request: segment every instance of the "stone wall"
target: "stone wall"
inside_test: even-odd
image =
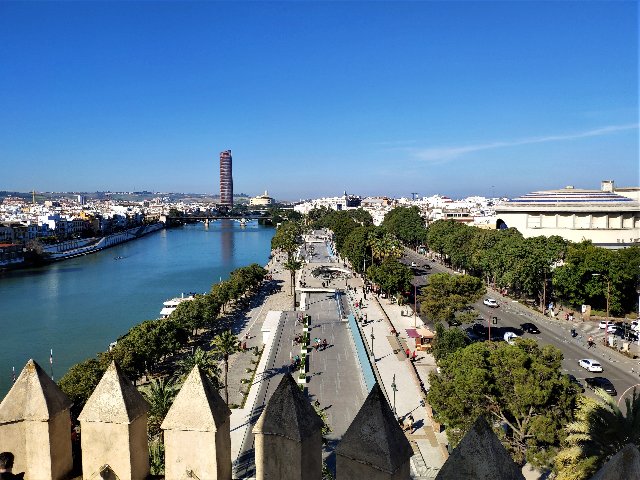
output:
[[[16,457],[14,472],[25,472],[25,480],[65,480],[70,478],[72,468],[70,407],[71,403],[35,362],[30,360],[0,405],[0,451],[12,451]],[[107,370],[81,413],[83,479],[143,480],[150,475],[147,436],[147,403],[114,362]],[[165,435],[165,479],[170,480],[196,479],[205,480],[231,480],[230,429],[230,411],[214,387],[196,365],[185,382],[162,425]],[[321,480],[322,472],[321,421],[290,375],[285,375],[254,426],[256,474],[257,479],[298,480]],[[376,383],[336,449],[336,480],[408,480],[410,476],[409,462],[413,451],[392,412],[380,388]],[[436,480],[513,480],[524,479],[520,470],[484,419],[479,418],[440,470]],[[593,478],[599,480],[640,480],[640,453],[636,447],[629,445],[607,463]]]

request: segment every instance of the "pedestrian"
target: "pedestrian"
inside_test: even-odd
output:
[[[415,361],[417,357],[416,351],[414,350],[412,354],[412,359],[411,357],[412,362],[416,362]]]
[[[24,477],[24,472],[17,474],[13,474],[12,472],[15,456],[10,452],[2,452],[0,455],[0,480],[22,480]]]
[[[327,343],[328,345],[326,338],[322,341],[323,350],[327,348]]]
[[[592,348],[594,345],[594,341],[592,336],[589,336],[588,341],[588,349]]]
[[[408,359],[409,357],[410,359],[411,354],[410,350],[408,347],[405,352]]]
[[[247,346],[246,342],[247,341],[243,342],[242,346],[242,350],[245,351],[247,350]]]

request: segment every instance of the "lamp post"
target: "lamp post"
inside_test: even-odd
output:
[[[396,408],[396,401],[395,403],[397,388],[397,384],[396,386],[395,379],[396,375],[394,374],[393,376],[393,380],[391,386],[391,388],[393,392],[393,412],[395,417],[397,417]]]
[[[416,328],[417,316],[417,283],[414,283],[414,329]]]
[[[370,336],[371,340],[371,354],[373,358],[374,363],[375,361],[375,357],[373,347],[375,337],[373,331],[373,327],[372,327]]]
[[[601,276],[605,279],[607,283],[606,302],[606,309],[605,332],[605,346],[608,346],[609,315],[610,293],[610,280],[608,276],[604,274],[600,273],[592,273],[591,276]]]

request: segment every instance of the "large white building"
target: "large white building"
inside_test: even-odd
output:
[[[558,235],[568,240],[575,242],[590,240],[596,245],[609,248],[620,248],[636,244],[640,246],[640,204],[636,201],[638,189],[632,188],[620,189],[622,194],[616,192],[613,181],[603,181],[601,190],[587,190],[570,187],[556,190],[534,192],[496,205],[496,228],[515,227],[526,237]]]

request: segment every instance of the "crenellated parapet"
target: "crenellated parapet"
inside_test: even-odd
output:
[[[25,472],[26,479],[45,479],[58,480],[66,478],[73,467],[71,445],[71,429],[70,408],[72,403],[69,399],[34,360],[29,360],[16,380],[11,389],[0,404],[0,451],[11,451],[15,456],[14,472]]]
[[[116,478],[122,480],[144,480],[150,472],[148,450],[147,427],[149,405],[116,363],[112,362],[80,413],[83,478]]]
[[[12,451],[15,456],[14,472],[24,472],[27,480],[67,480],[72,468],[71,445],[70,401],[38,364],[30,360],[0,405],[0,451]],[[111,363],[80,415],[82,442],[83,479],[141,480],[148,477],[149,467],[147,428],[148,404],[116,363]],[[230,410],[206,376],[197,365],[188,376],[162,424],[165,446],[165,480],[231,480]],[[253,429],[255,437],[255,470],[257,479],[298,480],[320,480],[322,476],[322,421],[292,377],[287,374],[282,377],[277,388],[265,406]],[[380,388],[376,383],[336,449],[336,480],[410,480],[410,460],[414,452]],[[435,480],[524,480],[520,467],[516,465],[492,429],[483,418],[478,418],[440,470]],[[640,453],[635,445],[627,445],[598,471],[592,480],[640,480]]]

